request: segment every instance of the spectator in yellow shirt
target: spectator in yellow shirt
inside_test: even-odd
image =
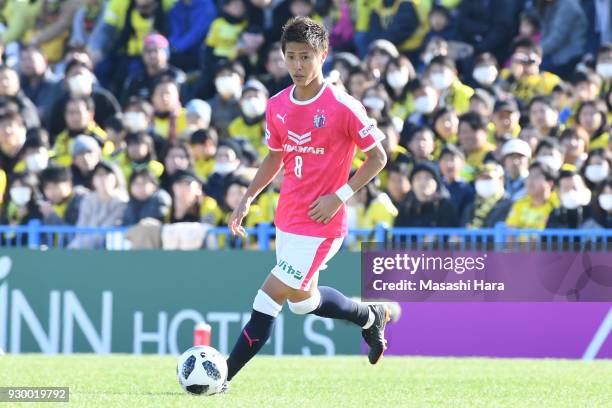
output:
[[[213,20],[207,36],[205,40],[206,50],[206,59],[205,64],[209,67],[214,67],[220,58],[234,60],[244,52],[244,49],[239,42],[242,32],[247,28],[248,20],[246,17],[246,7],[243,0],[224,0],[220,16]]]
[[[179,89],[177,83],[170,77],[164,76],[157,81],[154,87],[152,95],[152,103],[155,111],[154,116],[153,129],[158,135],[172,143],[176,140],[181,133],[185,130],[187,125],[185,108],[181,104],[179,97]]]
[[[400,164],[392,164],[388,171],[388,181],[386,191],[392,202],[397,207],[405,199],[411,188],[409,177],[411,169],[404,163]]]
[[[427,69],[427,75],[432,85],[440,94],[438,107],[451,106],[455,108],[460,114],[468,111],[470,98],[474,94],[474,90],[470,87],[464,84],[459,80],[457,71],[454,60],[449,57],[441,56],[436,56],[430,63]]]
[[[484,118],[478,114],[473,112],[469,112],[460,116],[459,121],[459,133],[458,135],[460,147],[466,155],[466,161],[463,169],[460,175],[467,181],[473,181],[475,170],[488,161],[494,161],[493,151],[495,147],[488,142],[488,124]]]
[[[513,205],[506,221],[507,226],[513,228],[536,229],[544,229],[552,211],[560,205],[559,200],[554,190],[557,177],[556,172],[547,166],[537,161],[530,165],[529,170],[529,175],[526,180],[527,192],[526,196],[516,201]]]
[[[196,131],[191,134],[190,141],[190,145],[193,152],[194,160],[194,169],[197,175],[205,181],[212,172],[215,166],[215,157],[217,149],[218,137],[214,128],[196,130]]]
[[[600,101],[588,101],[582,103],[579,107],[576,113],[576,124],[584,129],[589,134],[589,151],[599,148],[607,149],[610,137],[610,133],[608,129],[608,115],[607,108],[604,102]]]

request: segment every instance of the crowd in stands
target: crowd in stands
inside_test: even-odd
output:
[[[217,0],[0,0],[0,225],[23,225],[36,218],[48,225],[158,227],[166,225],[224,226],[267,152],[264,134],[267,99],[292,84],[283,60],[280,37],[283,24],[293,16],[310,16],[329,28],[331,49],[323,71],[327,82],[358,99],[387,138],[382,142],[390,160],[379,176],[347,202],[349,227],[449,227],[488,228],[501,221],[515,228],[610,228],[612,224],[612,4],[607,0]],[[245,226],[272,223],[282,181],[282,171],[252,207]],[[201,230],[190,230],[187,237],[170,228],[156,234],[181,248],[180,241],[202,240]],[[70,246],[84,246],[91,237],[76,236]],[[357,151],[353,166],[357,168],[366,157]],[[138,229],[135,240],[151,237]]]

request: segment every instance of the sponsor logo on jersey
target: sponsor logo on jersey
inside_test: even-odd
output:
[[[318,155],[324,155],[325,153],[325,149],[321,147],[303,146],[296,146],[288,144],[284,144],[283,147],[285,152],[291,153],[292,152],[302,153],[306,153]]]
[[[374,123],[370,123],[370,124],[359,131],[359,135],[363,138],[367,137],[372,131],[375,127]]]
[[[303,277],[303,273],[298,270],[283,260],[280,260],[277,264],[277,266],[289,275],[293,277],[293,278],[297,280],[301,280]]]
[[[285,123],[285,119],[287,115],[285,112],[285,114],[281,116],[281,115],[277,113],[276,116],[284,125]]]
[[[288,131],[288,138],[292,141],[298,145],[302,145],[312,140],[311,133],[312,132],[307,132],[303,134],[298,134],[289,130]]]

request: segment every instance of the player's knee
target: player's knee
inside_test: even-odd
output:
[[[276,302],[267,294],[263,290],[259,290],[254,300],[253,305],[253,309],[257,311],[268,315],[276,318],[282,309],[282,305],[281,305]]]
[[[321,298],[319,292],[315,291],[310,297],[304,300],[297,302],[293,302],[289,301],[287,302],[290,310],[295,314],[302,315],[310,313],[317,309],[319,307]]]

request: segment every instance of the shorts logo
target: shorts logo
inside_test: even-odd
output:
[[[294,268],[285,261],[282,260],[276,265],[289,275],[294,277],[293,278],[297,280],[301,280],[303,277],[303,273]]]
[[[302,145],[312,140],[311,136],[311,132],[307,132],[303,134],[298,134],[289,130],[288,131],[288,137],[290,140],[298,145]]]
[[[371,132],[375,126],[372,122],[371,124],[365,127],[359,131],[359,135],[363,138],[367,137]]]

